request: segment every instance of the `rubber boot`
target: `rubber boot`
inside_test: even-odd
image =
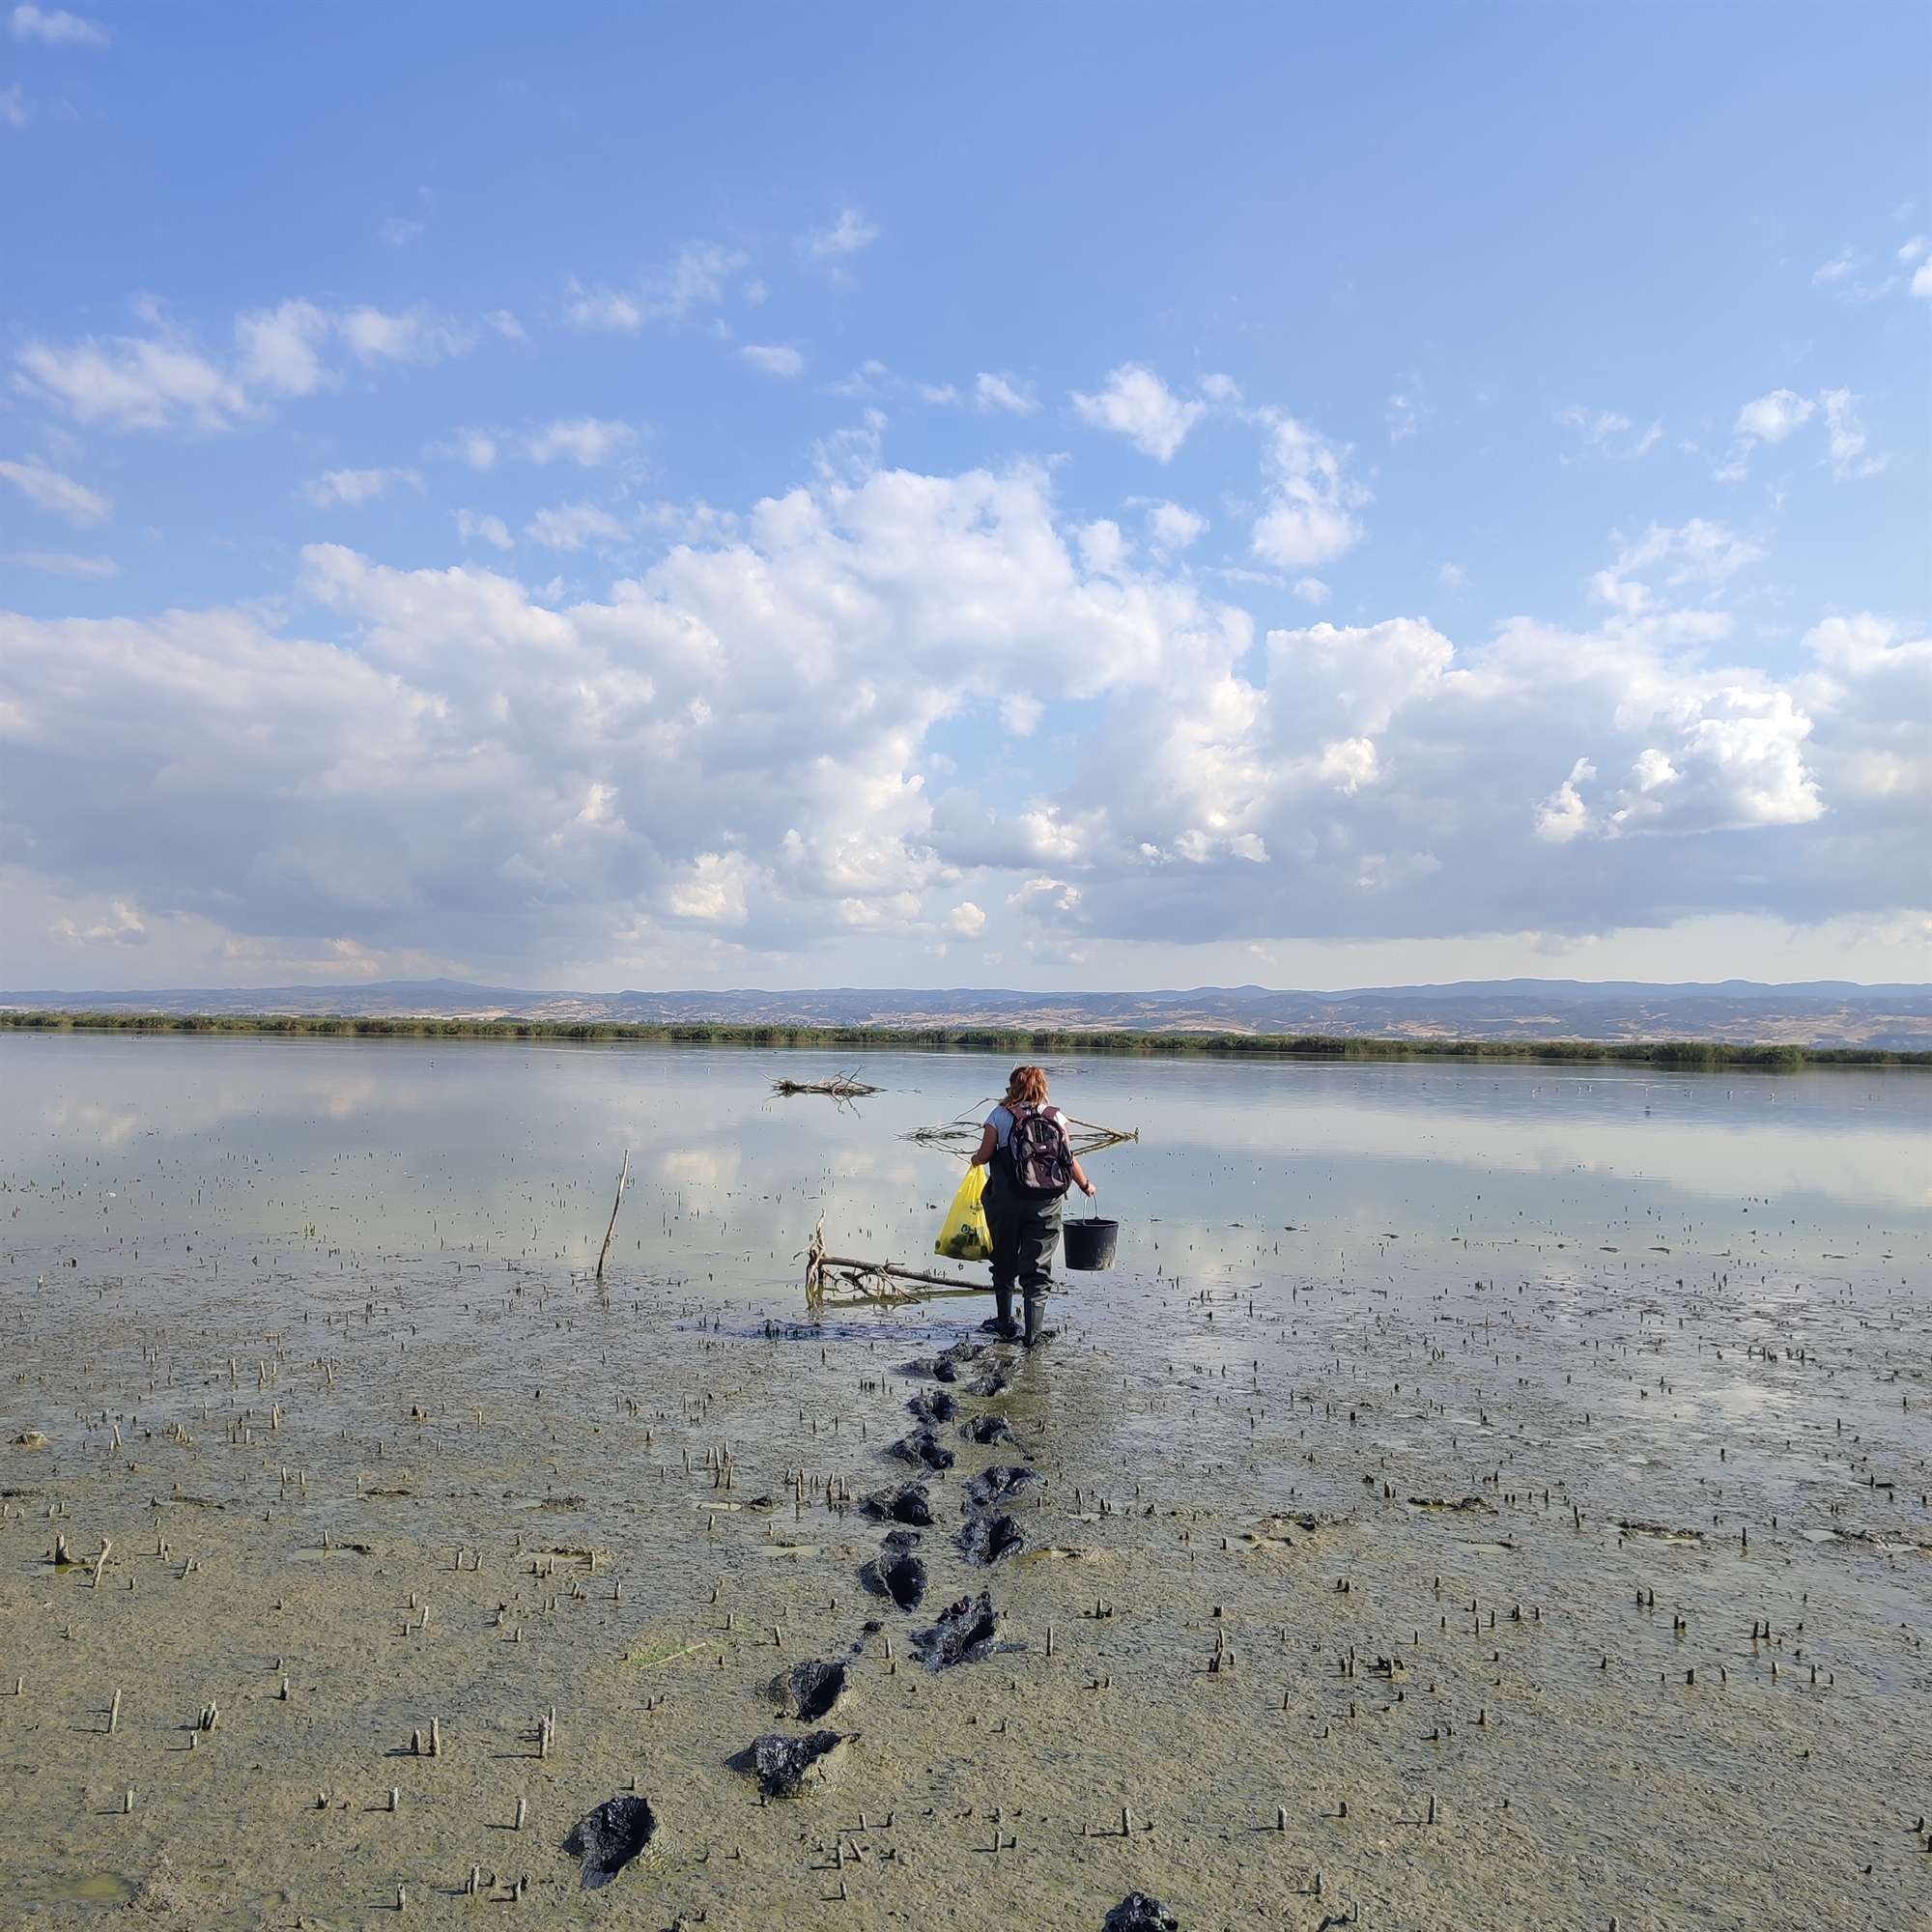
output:
[[[1049,1332],[1044,1328],[1044,1294],[1028,1290],[1023,1295],[1024,1319],[1024,1346],[1031,1349],[1046,1338]]]
[[[1010,1287],[994,1289],[996,1311],[993,1322],[988,1325],[990,1332],[1001,1340],[1010,1341],[1017,1338],[1020,1331],[1015,1327],[1012,1318],[1012,1293]]]

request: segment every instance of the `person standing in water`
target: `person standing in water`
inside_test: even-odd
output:
[[[1071,1151],[1064,1112],[1049,1105],[1046,1071],[1036,1065],[1013,1068],[1005,1099],[987,1116],[981,1142],[970,1163],[989,1169],[982,1203],[992,1238],[992,1274],[996,1302],[995,1333],[1009,1340],[1023,1334],[1012,1321],[1012,1293],[1016,1281],[1023,1293],[1024,1344],[1030,1348],[1042,1339],[1045,1297],[1050,1289],[1052,1255],[1061,1237],[1064,1196],[1076,1183],[1090,1199],[1097,1192]]]

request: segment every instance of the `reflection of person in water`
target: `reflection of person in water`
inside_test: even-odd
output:
[[[1052,1255],[1061,1237],[1064,1196],[1069,1185],[1079,1185],[1091,1199],[1097,1191],[1071,1151],[1065,1114],[1048,1104],[1048,1077],[1038,1065],[1022,1065],[1012,1070],[1006,1097],[987,1117],[981,1141],[970,1163],[989,1170],[982,1203],[992,1238],[992,1275],[996,1300],[995,1333],[1008,1340],[1019,1334],[1012,1321],[1012,1290],[1017,1280],[1023,1293],[1025,1344],[1030,1347],[1042,1338],[1043,1303],[1050,1287]]]

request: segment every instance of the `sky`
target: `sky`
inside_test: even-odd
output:
[[[0,8],[0,986],[71,989],[457,979],[527,987],[1364,985],[1491,978],[1932,980],[1929,327],[1932,324],[1932,10],[1916,5],[243,5]]]

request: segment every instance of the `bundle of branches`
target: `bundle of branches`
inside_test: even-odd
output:
[[[817,1094],[842,1099],[873,1094],[883,1090],[879,1087],[860,1081],[855,1074],[840,1073],[813,1082],[797,1081],[789,1078],[781,1078],[773,1081],[773,1091],[786,1096],[803,1094]]]
[[[984,1111],[975,1111],[960,1115],[951,1122],[908,1131],[900,1137],[924,1146],[942,1147],[965,1157],[978,1148],[981,1137]],[[1067,1117],[1070,1144],[1075,1156],[1086,1156],[1124,1143],[1139,1141],[1139,1130],[1120,1130]],[[998,1102],[989,1099],[980,1103],[981,1110],[988,1110]]]

